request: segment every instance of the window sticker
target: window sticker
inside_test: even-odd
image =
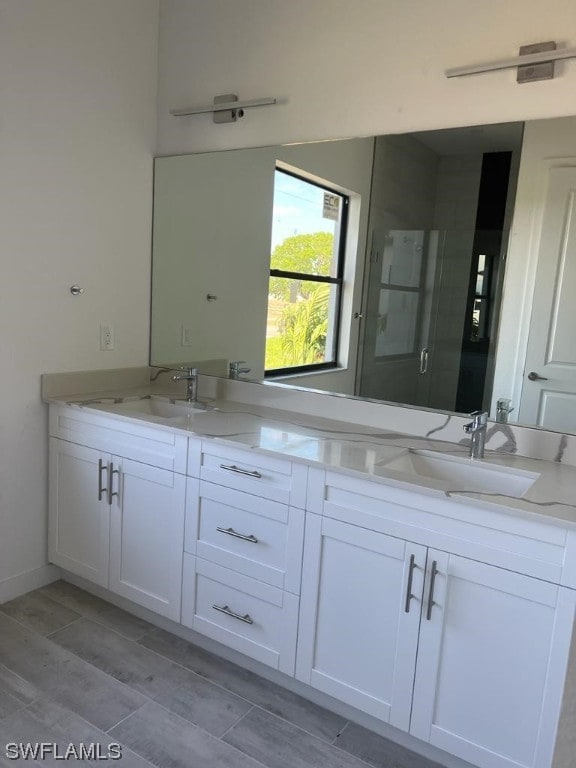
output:
[[[323,201],[323,218],[337,221],[339,219],[340,197],[328,192],[324,192]]]

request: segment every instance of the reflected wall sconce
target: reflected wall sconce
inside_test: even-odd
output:
[[[523,83],[554,78],[554,61],[576,58],[576,48],[556,49],[556,42],[550,41],[520,47],[518,57],[490,62],[483,64],[452,68],[445,71],[446,78],[452,78],[513,68],[517,68],[517,83]]]
[[[197,107],[192,107],[170,110],[170,114],[177,117],[207,113],[213,113],[213,121],[216,123],[224,123],[235,122],[240,118],[244,116],[244,110],[249,108],[275,105],[278,101],[273,97],[264,97],[259,99],[239,101],[237,95],[233,94],[224,94],[226,95],[216,96],[212,105]]]

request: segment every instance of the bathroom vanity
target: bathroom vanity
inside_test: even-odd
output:
[[[576,603],[576,467],[497,454],[471,463],[463,446],[389,433],[383,436],[364,427],[229,401],[215,402],[209,411],[143,394],[73,405],[53,397],[50,407],[50,483],[49,560],[68,571],[235,650],[309,686],[481,768],[553,768],[566,683],[576,672],[570,658]]]

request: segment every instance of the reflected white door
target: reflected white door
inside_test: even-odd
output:
[[[576,431],[576,299],[576,167],[551,167],[545,204],[538,258],[535,287],[519,415],[520,423],[532,423],[549,429],[572,433]]]

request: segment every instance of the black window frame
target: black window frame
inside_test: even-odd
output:
[[[326,362],[280,368],[266,369],[264,373],[265,378],[274,378],[294,374],[334,369],[338,367],[338,359],[340,343],[340,338],[345,257],[350,196],[326,184],[309,179],[305,176],[278,166],[274,172],[279,172],[336,195],[342,199],[342,206],[340,220],[336,277],[274,269],[270,268],[269,278],[276,277],[299,280],[305,282],[311,282],[328,284],[336,286],[336,296],[333,326],[332,360]]]

